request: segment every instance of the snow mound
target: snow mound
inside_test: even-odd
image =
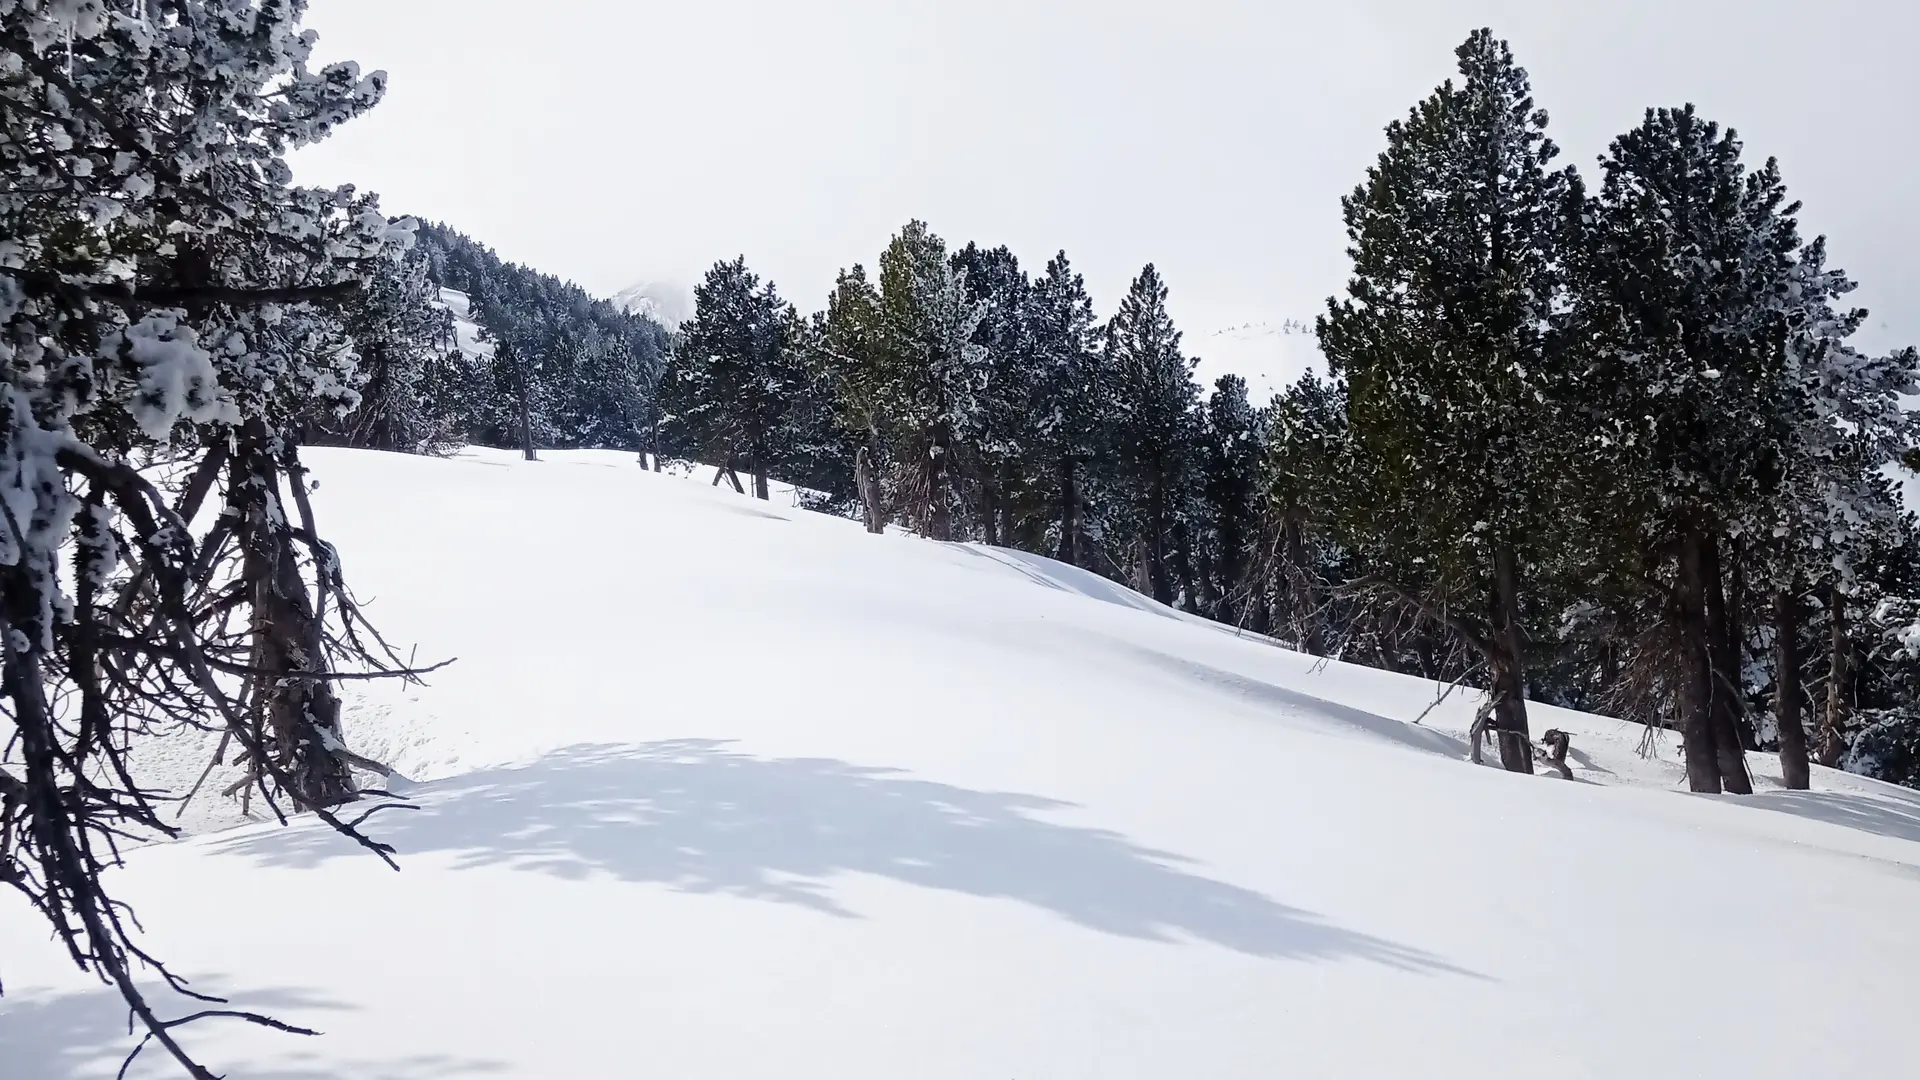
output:
[[[1473,703],[1457,692],[1416,726],[1435,685],[1309,658],[1166,609],[1089,574],[1029,555],[888,534],[641,467],[629,454],[470,452],[450,460],[315,449],[316,508],[381,629],[428,661],[459,657],[426,688],[355,687],[348,737],[409,775],[420,810],[377,814],[369,826],[400,850],[399,875],[310,823],[242,825],[230,803],[202,797],[193,840],[135,851],[116,885],[197,988],[326,1032],[313,1040],[221,1023],[186,1028],[189,1044],[221,1073],[274,1078],[618,1077],[853,1078],[1523,1078],[1900,1075],[1909,1063],[1913,973],[1920,968],[1920,796],[1821,770],[1813,793],[1781,792],[1757,756],[1764,794],[1745,800],[1684,795],[1671,742],[1641,758],[1638,727],[1541,707],[1534,722],[1573,733],[1576,781],[1511,775],[1462,760]],[[1,900],[0,1074],[43,1080],[111,1077],[130,1043],[117,999],[71,973],[32,912]],[[184,790],[206,759],[180,749],[139,762],[153,780]],[[151,1053],[129,1075],[173,1076]]]

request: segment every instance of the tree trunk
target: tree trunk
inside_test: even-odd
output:
[[[950,489],[949,435],[942,424],[934,429],[930,442],[927,465],[927,536],[937,541],[951,541],[953,537]]]
[[[1173,582],[1177,587],[1175,597],[1181,609],[1190,614],[1198,614],[1195,575],[1192,562],[1189,530],[1183,526],[1176,530],[1170,570]]]
[[[1774,712],[1779,734],[1779,750],[1785,786],[1790,790],[1810,790],[1810,761],[1802,714],[1802,678],[1799,642],[1801,607],[1798,594],[1790,583],[1775,594],[1773,606],[1774,658]]]
[[[1218,582],[1221,575],[1213,563],[1210,547],[1202,543],[1197,553],[1196,575],[1198,590],[1198,604],[1201,613],[1207,617],[1228,624],[1232,624],[1231,605],[1221,593]]]
[[[1710,686],[1715,749],[1724,792],[1741,795],[1752,794],[1752,785],[1745,754],[1745,743],[1740,733],[1746,723],[1739,641],[1734,638],[1734,622],[1725,590],[1718,537],[1701,537],[1701,559],[1707,609],[1708,648],[1713,677]]]
[[[1519,594],[1519,568],[1517,555],[1510,545],[1502,545],[1494,551],[1493,598],[1489,655],[1490,689],[1494,705],[1493,728],[1497,732],[1502,764],[1507,771],[1531,774],[1534,770],[1525,692],[1525,675]]]
[[[1000,503],[998,482],[993,478],[987,477],[982,480],[981,491],[982,497],[981,512],[982,538],[985,545],[992,547],[1002,547],[1002,537],[1000,529]]]
[[[654,472],[658,473],[662,471],[663,467],[660,438],[661,411],[656,401],[650,407],[650,431],[649,440],[653,459],[652,466]]]
[[[1150,587],[1147,593],[1160,603],[1170,605],[1174,598],[1167,563],[1166,542],[1168,530],[1166,520],[1166,493],[1163,482],[1156,477],[1150,489],[1147,527],[1149,531],[1145,545],[1147,577]]]
[[[999,543],[1009,547],[1021,547],[1017,529],[1018,521],[1015,509],[1015,501],[1009,493],[1015,490],[1015,476],[1011,464],[1003,464],[995,492],[995,501],[999,514],[997,532]],[[1038,545],[1027,545],[1034,548]]]
[[[246,424],[231,462],[228,501],[238,518],[243,557],[242,568],[252,608],[252,668],[272,674],[256,677],[254,700],[263,718],[262,731],[268,751],[285,776],[289,795],[300,809],[325,808],[353,800],[357,795],[349,765],[336,751],[344,748],[340,703],[329,680],[297,677],[300,673],[325,674],[327,666],[321,623],[301,572],[289,517],[281,503],[280,472],[265,425],[256,419]]]
[[[530,461],[538,461],[531,426],[530,401],[530,387],[523,363],[516,356],[514,367],[518,389],[518,416],[524,459]]]
[[[1075,463],[1068,458],[1059,464],[1060,536],[1056,558],[1061,562],[1077,566],[1082,564],[1081,524],[1080,501]]]
[[[1672,613],[1678,635],[1676,665],[1679,689],[1678,699],[1684,758],[1691,792],[1717,794],[1722,792],[1721,774],[1715,739],[1712,706],[1713,665],[1709,655],[1705,575],[1702,539],[1691,529],[1680,541]]]
[[[765,502],[770,499],[768,475],[765,470],[756,464],[752,476],[755,498]]]
[[[1153,587],[1152,579],[1151,558],[1148,544],[1145,538],[1135,539],[1135,562],[1132,585],[1135,590],[1145,595],[1150,595]]]
[[[1291,596],[1290,602],[1295,610],[1293,621],[1296,643],[1302,651],[1315,656],[1324,655],[1318,595],[1308,561],[1304,527],[1297,514],[1288,513],[1283,521],[1283,541],[1287,563],[1287,574]]]
[[[882,534],[885,529],[885,518],[881,503],[880,488],[873,471],[871,456],[868,447],[861,447],[855,453],[855,480],[863,512],[865,527],[870,534]]]
[[[1828,679],[1826,705],[1822,726],[1818,763],[1830,768],[1839,767],[1846,750],[1846,699],[1851,677],[1850,648],[1847,626],[1848,614],[1846,596],[1837,582],[1831,589],[1830,671]]]

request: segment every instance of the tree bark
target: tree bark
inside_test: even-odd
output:
[[[929,457],[927,464],[927,536],[936,541],[951,541],[953,537],[950,488],[949,436],[944,425],[937,425],[930,440]]]
[[[1830,646],[1830,667],[1818,762],[1831,769],[1839,766],[1846,750],[1846,701],[1851,675],[1847,597],[1837,582],[1831,589]]]
[[[256,419],[244,427],[230,466],[229,503],[237,514],[243,554],[242,572],[249,588],[252,611],[252,668],[273,675],[257,676],[253,696],[264,715],[263,727],[269,751],[284,771],[292,788],[287,792],[300,809],[325,808],[353,800],[357,793],[348,763],[336,751],[345,750],[340,703],[329,680],[297,677],[302,673],[325,674],[327,665],[319,617],[302,575],[287,512],[280,505],[280,472],[265,425]]]
[[[1290,513],[1282,520],[1283,540],[1288,566],[1287,572],[1292,605],[1295,611],[1293,622],[1297,646],[1310,655],[1322,656],[1325,652],[1318,610],[1320,601],[1308,560],[1304,527],[1297,514]]]
[[[865,527],[870,534],[882,534],[885,529],[885,516],[881,505],[880,488],[873,471],[871,456],[868,447],[861,447],[855,453],[855,480],[862,506]]]
[[[1493,726],[1497,734],[1503,767],[1509,771],[1531,774],[1534,770],[1525,692],[1525,676],[1519,595],[1519,570],[1517,554],[1510,545],[1500,545],[1494,552],[1493,597],[1489,656],[1490,690],[1494,704]]]
[[[1000,504],[998,482],[992,477],[984,477],[981,486],[982,501],[980,514],[984,544],[991,547],[1002,547],[1002,538],[1000,530]]]
[[[1697,793],[1721,794],[1722,784],[1712,713],[1712,684],[1714,676],[1708,643],[1705,572],[1701,539],[1695,530],[1687,530],[1679,545],[1672,613],[1678,638],[1675,669],[1678,675],[1678,703],[1684,757],[1690,790]]]
[[[1147,591],[1158,603],[1170,605],[1174,598],[1168,571],[1166,548],[1167,529],[1166,518],[1166,492],[1163,482],[1157,476],[1152,484],[1149,496],[1148,535],[1145,546],[1147,579],[1150,587]]]
[[[1061,530],[1057,554],[1058,561],[1075,566],[1082,566],[1082,559],[1080,499],[1077,481],[1077,469],[1072,459],[1063,459],[1059,465],[1059,489]]]
[[[1747,723],[1742,689],[1744,681],[1740,661],[1740,643],[1734,636],[1734,622],[1725,590],[1718,537],[1703,536],[1701,558],[1707,608],[1709,657],[1712,668],[1711,709],[1716,754],[1724,792],[1741,795],[1752,794],[1752,783],[1746,761],[1745,742],[1740,733]]]
[[[663,466],[660,439],[660,433],[661,411],[656,400],[650,407],[650,433],[649,438],[653,461],[652,466],[654,472],[658,473],[662,471]]]
[[[1172,581],[1176,586],[1175,599],[1179,601],[1181,609],[1190,614],[1198,614],[1196,577],[1192,562],[1189,530],[1183,526],[1176,530],[1170,568]]]
[[[531,428],[530,407],[530,388],[523,361],[516,355],[514,359],[514,369],[518,386],[518,415],[524,459],[528,461],[537,461],[538,459]]]
[[[752,477],[755,498],[762,501],[766,501],[770,499],[768,475],[765,470],[756,463],[753,470]]]
[[[1790,790],[1810,790],[1810,761],[1806,734],[1802,716],[1802,678],[1799,642],[1801,607],[1797,590],[1790,584],[1775,593],[1773,605],[1774,661],[1774,713],[1779,735],[1779,750],[1785,786]]]

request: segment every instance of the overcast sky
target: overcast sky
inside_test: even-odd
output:
[[[1857,299],[1874,310],[1866,345],[1920,342],[1920,7],[1911,0],[1322,0],[554,0],[312,0],[307,24],[321,33],[320,59],[352,58],[392,76],[386,103],[295,160],[301,182],[351,182],[382,192],[388,210],[443,220],[519,260],[606,295],[642,280],[692,281],[716,259],[740,254],[806,310],[820,305],[838,267],[873,259],[902,222],[920,216],[951,243],[1007,243],[1034,269],[1063,247],[1086,274],[1104,313],[1143,263],[1156,262],[1171,284],[1175,316],[1192,337],[1242,322],[1313,316],[1347,273],[1338,204],[1382,146],[1381,129],[1453,71],[1452,49],[1477,25],[1511,40],[1565,156],[1589,172],[1612,136],[1636,124],[1645,106],[1690,102],[1743,134],[1752,161],[1778,156],[1808,233],[1828,233],[1834,260],[1863,284]]]

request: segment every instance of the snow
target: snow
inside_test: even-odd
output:
[[[647,280],[635,284],[615,294],[610,301],[617,307],[632,314],[650,317],[669,330],[676,330],[693,316],[695,307],[693,289],[675,280]]]
[[[1247,381],[1250,401],[1257,407],[1264,407],[1271,399],[1309,371],[1325,375],[1326,369],[1311,322],[1288,319],[1275,322],[1251,322],[1188,338],[1185,343],[1186,350],[1200,359],[1195,376],[1208,393],[1221,375],[1238,374]]]
[[[470,297],[460,290],[442,287],[439,291],[440,303],[453,314],[456,345],[463,356],[472,361],[490,358],[495,348],[494,342],[481,340],[482,328],[474,320],[471,313]]]
[[[469,452],[451,460],[314,449],[315,507],[382,631],[430,661],[459,657],[426,688],[350,687],[349,741],[406,773],[421,810],[380,813],[370,824],[402,853],[398,875],[309,822],[241,825],[231,804],[205,795],[189,816],[198,836],[134,852],[117,885],[136,906],[155,949],[208,990],[325,1032],[309,1039],[217,1023],[186,1029],[215,1072],[270,1080],[589,1077],[978,1078],[1789,1077],[1903,1073],[1920,944],[1920,794],[1819,770],[1814,793],[1781,792],[1770,759],[1754,757],[1764,794],[1745,799],[1685,795],[1673,739],[1642,760],[1632,724],[1538,707],[1534,724],[1572,732],[1577,781],[1511,775],[1462,760],[1474,702],[1461,690],[1414,726],[1435,685],[1313,659],[1172,611],[1097,577],[1031,555],[887,535],[687,478],[645,472],[630,454]],[[0,1075],[46,1080],[111,1077],[130,1041],[115,997],[71,972],[30,911],[0,899]],[[205,762],[178,749],[142,755],[143,774],[184,790]],[[156,1055],[129,1075],[174,1076]]]

